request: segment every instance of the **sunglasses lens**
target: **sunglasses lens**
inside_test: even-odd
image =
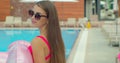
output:
[[[31,17],[34,15],[34,11],[30,10],[28,12]]]
[[[36,20],[40,20],[41,16],[40,13],[36,13],[35,16],[34,16]],[[28,12],[30,17],[32,17],[34,15],[34,11],[33,10],[29,10]]]
[[[35,19],[39,20],[41,16],[39,13],[36,13],[35,15]]]

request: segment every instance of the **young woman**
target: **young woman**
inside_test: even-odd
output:
[[[29,48],[29,50],[30,50],[33,57],[34,63],[66,63],[65,56],[65,50],[63,41],[61,36],[61,32],[59,24],[57,12],[55,7],[53,3],[49,1],[39,1],[41,2],[37,2],[35,6],[34,5],[33,9],[29,10],[29,15],[31,16],[33,25],[39,28],[40,32],[41,35],[36,37],[32,40],[31,45]]]

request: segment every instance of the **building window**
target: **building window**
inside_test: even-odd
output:
[[[117,18],[116,17],[115,11],[117,11],[116,7],[117,3],[117,1],[115,4],[115,0],[100,0],[100,18],[101,20],[105,20],[109,19],[109,20]]]

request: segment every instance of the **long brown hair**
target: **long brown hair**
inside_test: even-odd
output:
[[[38,6],[43,8],[46,13],[48,18],[47,33],[47,38],[50,44],[51,48],[51,53],[52,55],[51,56],[50,63],[66,63],[65,54],[65,49],[61,34],[61,30],[60,29],[58,17],[56,9],[53,3],[49,1],[41,1],[36,3]]]

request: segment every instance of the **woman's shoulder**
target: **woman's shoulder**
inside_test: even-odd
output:
[[[41,39],[37,37],[36,37],[32,40],[31,45],[33,45],[44,46],[45,45],[42,39]]]

